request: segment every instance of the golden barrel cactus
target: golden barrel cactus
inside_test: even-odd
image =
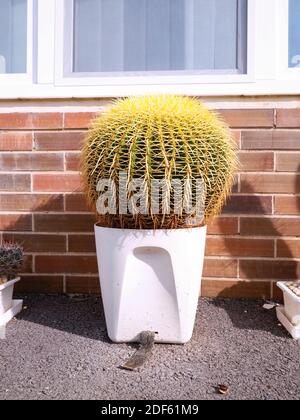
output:
[[[82,173],[85,190],[89,204],[95,211],[99,195],[99,181],[109,179],[115,187],[113,195],[117,203],[114,212],[98,214],[98,221],[101,226],[113,227],[149,229],[156,228],[177,228],[190,226],[189,217],[198,226],[207,222],[214,216],[219,214],[232,186],[235,172],[237,168],[236,145],[226,124],[197,100],[185,97],[164,95],[160,96],[136,97],[119,100],[108,110],[95,120],[87,136],[82,153]],[[159,205],[159,212],[153,210],[153,202],[151,198],[154,180],[164,180],[167,189],[158,196],[163,201],[167,196],[171,203],[174,202],[174,180],[191,183],[192,187],[188,190],[184,189],[183,202],[189,194],[194,195],[194,180],[202,179],[205,188],[203,202],[203,218],[193,219],[194,213],[186,210],[174,211],[174,206],[165,211],[166,207]],[[132,190],[128,187],[133,179],[143,180],[143,190],[147,211],[142,213],[137,211],[125,214],[121,211],[117,197],[125,192],[128,199],[132,198]],[[126,173],[126,183],[121,184],[120,179]],[[195,208],[197,204],[193,198],[192,203]]]
[[[24,261],[23,248],[18,244],[6,242],[0,245],[0,283],[5,281],[3,279],[9,280],[15,277],[21,272],[23,265]]]

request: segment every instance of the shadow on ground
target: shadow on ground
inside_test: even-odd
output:
[[[107,335],[104,313],[101,298],[97,296],[90,296],[88,297],[80,296],[73,298],[61,295],[57,296],[53,295],[19,295],[19,297],[24,299],[24,309],[16,318],[20,320],[42,325],[51,328],[95,340],[99,340],[111,343]]]
[[[239,304],[235,304],[236,300],[228,299],[219,299],[210,300],[214,306],[221,309],[228,315],[233,327],[239,330],[268,332],[277,337],[288,337],[288,335],[284,328],[282,327],[277,319],[275,308],[270,310],[264,309],[263,306],[265,301],[238,300]]]
[[[99,340],[107,343],[111,343],[107,333],[102,302],[100,297],[96,296],[88,296],[90,297],[79,296],[71,299],[69,296],[41,295],[16,296],[24,299],[24,309],[17,317],[18,320],[25,321],[94,340]],[[263,308],[264,301],[240,299],[220,299],[200,299],[197,316],[198,326],[202,327],[201,320],[204,315],[202,312],[202,306],[203,302],[209,301],[210,305],[220,309],[216,313],[224,317],[228,316],[233,328],[240,330],[259,331],[266,332],[278,337],[287,337],[288,335],[285,330],[281,327],[276,317],[275,309],[267,310]],[[195,334],[198,334],[197,328],[195,326]],[[131,347],[136,347],[135,343]]]

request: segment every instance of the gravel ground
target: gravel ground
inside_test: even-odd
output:
[[[263,399],[300,400],[299,342],[293,341],[277,322],[274,310],[269,311],[263,310],[261,301],[212,300],[200,299],[195,331],[192,341],[185,346],[155,345],[153,356],[140,372],[130,372],[122,370],[118,367],[135,351],[136,345],[112,344],[107,338],[102,308],[99,298],[72,299],[65,296],[25,296],[25,310],[7,326],[6,339],[0,341],[0,400],[17,399],[51,400],[62,399],[88,400],[141,399],[185,400],[190,399]],[[229,386],[229,393],[225,396],[218,395],[214,389],[219,383]]]

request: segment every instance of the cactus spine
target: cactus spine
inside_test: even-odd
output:
[[[147,195],[151,194],[151,183],[153,179],[166,180],[170,199],[174,198],[172,180],[176,179],[193,181],[201,177],[205,184],[204,216],[201,224],[206,223],[215,216],[219,214],[232,186],[237,165],[236,147],[226,124],[204,106],[196,99],[167,95],[163,96],[135,97],[117,101],[112,108],[95,120],[87,136],[82,153],[82,175],[87,198],[91,208],[95,210],[98,197],[97,186],[99,180],[108,178],[114,182],[117,188],[116,192],[118,196],[119,174],[122,172],[127,173],[127,183],[136,178],[142,179],[147,187]],[[118,207],[115,214],[98,215],[99,224],[103,226],[130,228],[175,228],[186,227],[187,218],[193,215],[186,213],[154,214],[150,197],[147,197],[148,214],[121,214]],[[128,198],[131,193],[127,191]]]

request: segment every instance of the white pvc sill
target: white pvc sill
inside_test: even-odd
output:
[[[0,85],[0,99],[49,99],[72,98],[106,98],[150,94],[174,94],[192,96],[260,96],[283,95],[300,95],[300,79],[298,80],[288,80],[280,81],[268,80],[245,83],[232,83],[224,84],[220,83],[196,84],[163,84],[151,85],[147,84],[131,85],[78,86],[31,85]]]

